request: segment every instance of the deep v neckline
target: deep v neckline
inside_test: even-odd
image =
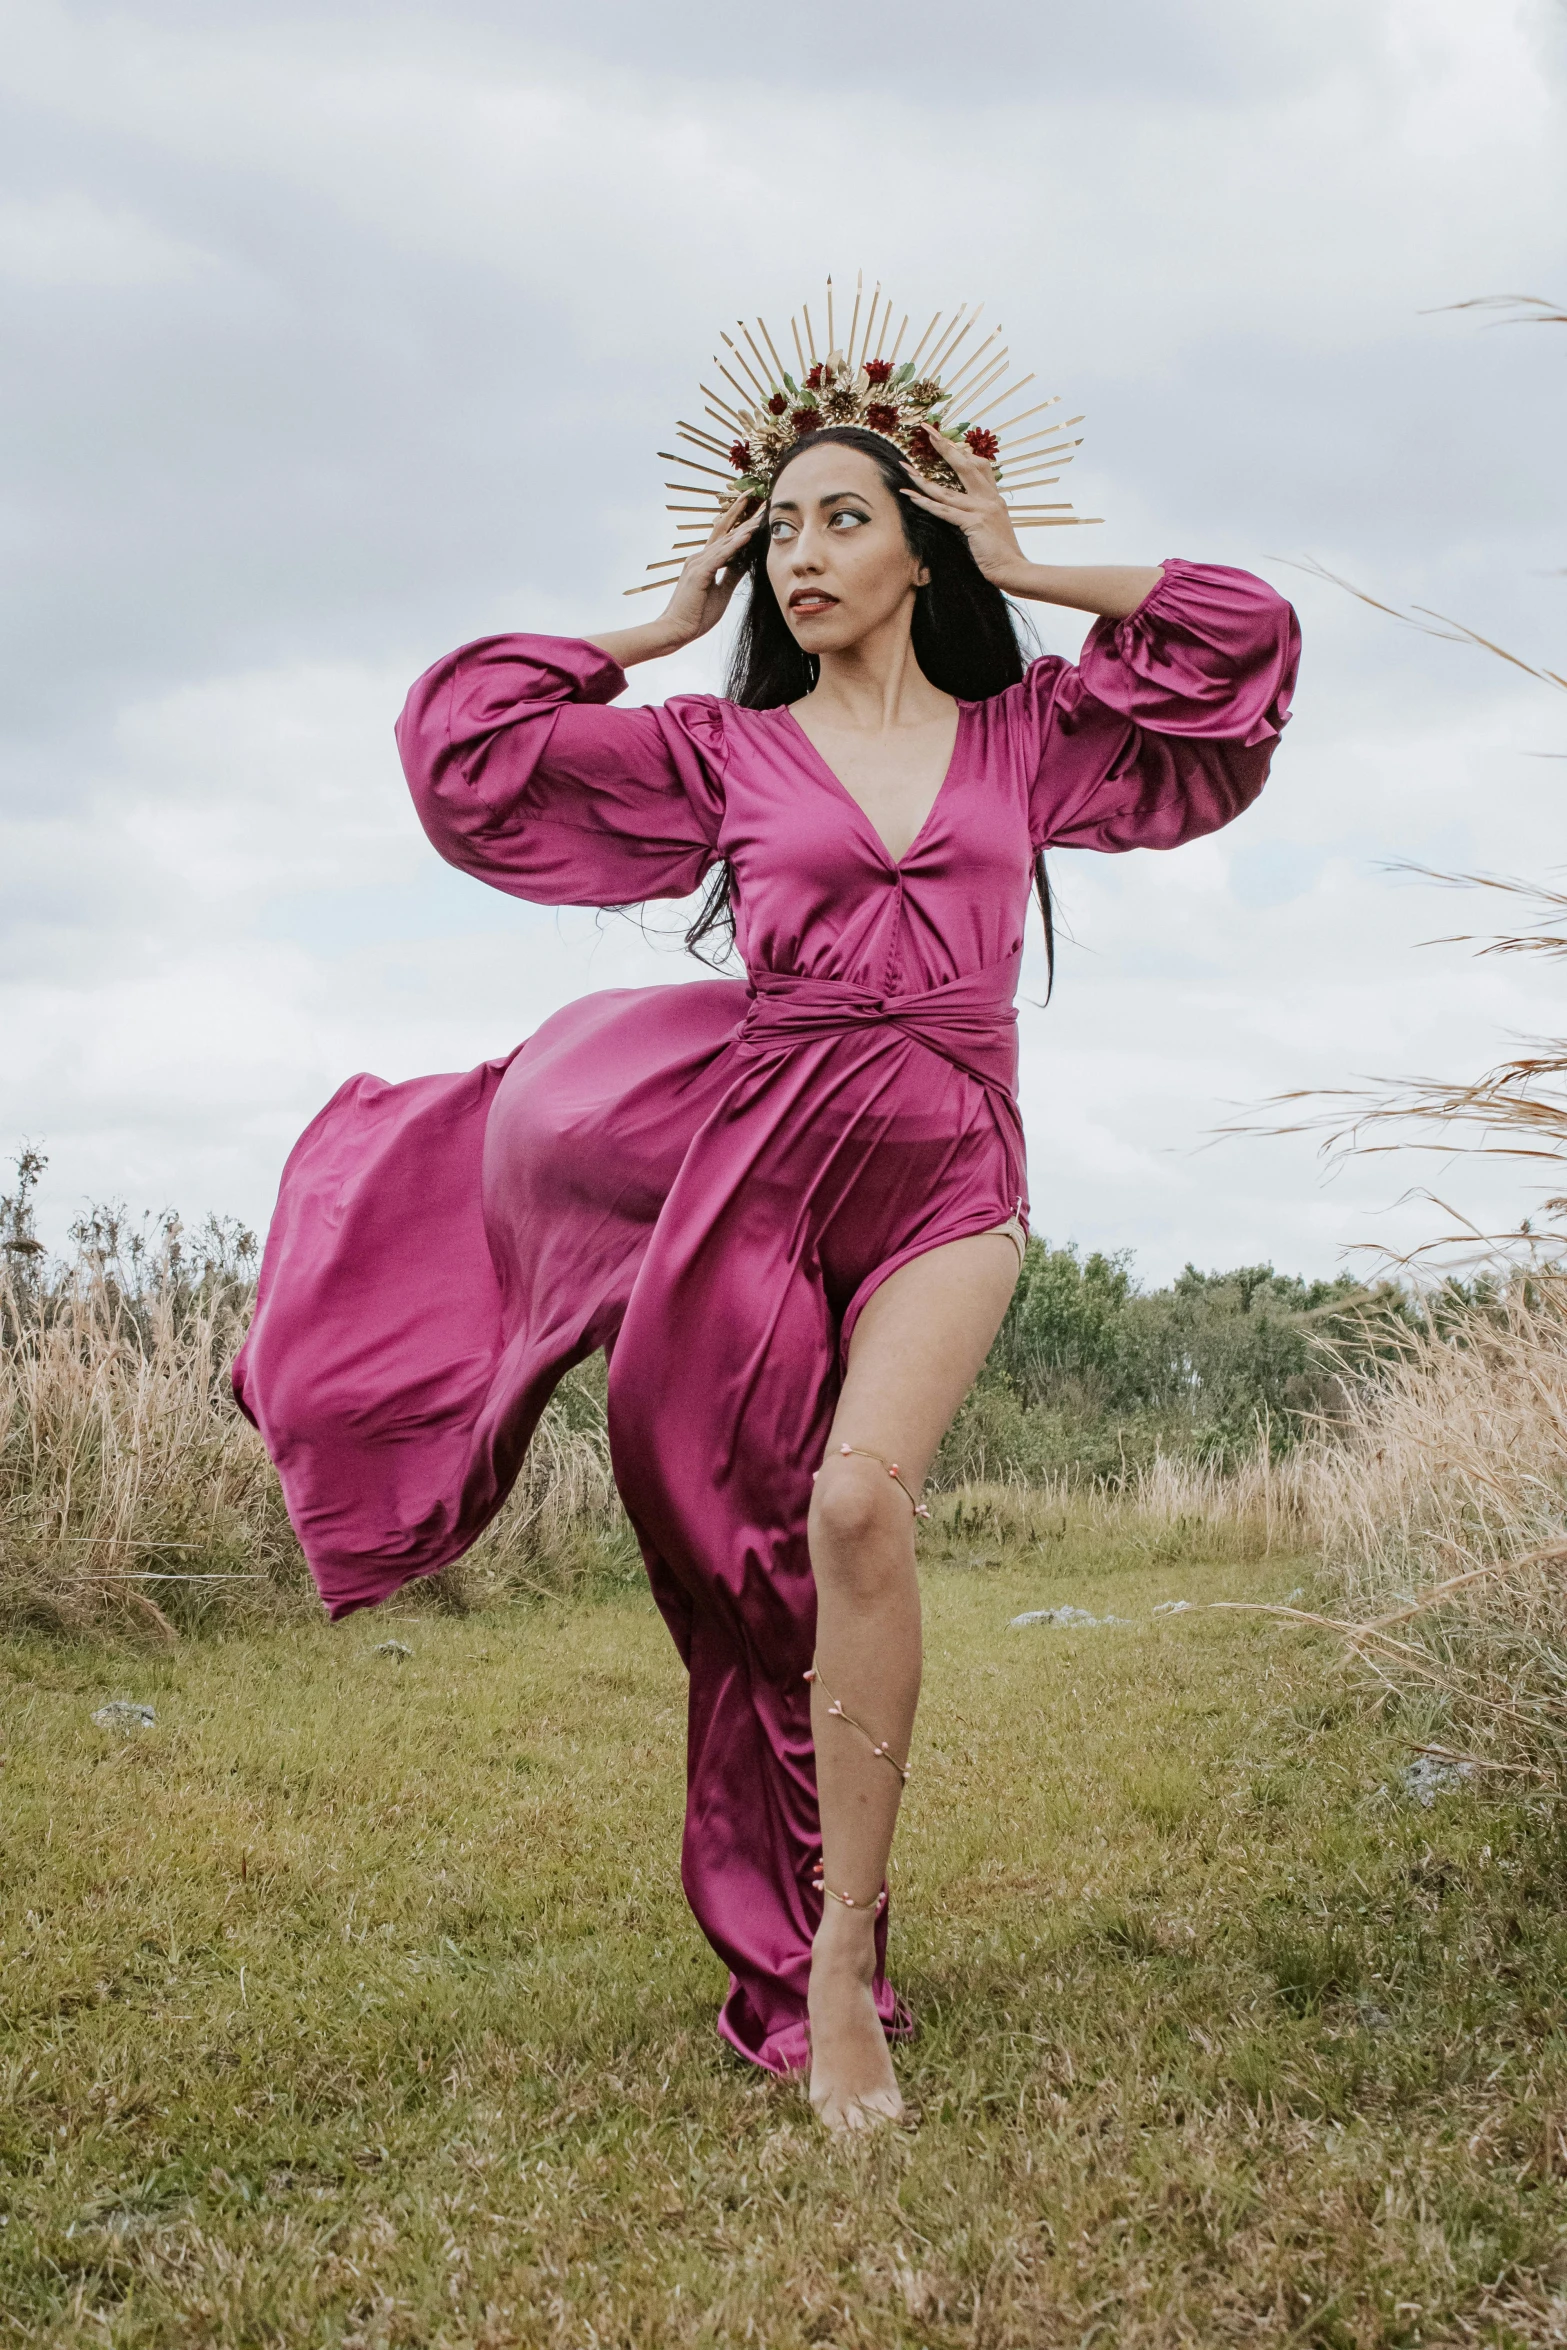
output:
[[[933,821],[956,772],[968,705],[954,696],[957,718],[951,753],[936,792],[922,820],[900,857],[894,855],[864,805],[857,799],[818,748],[787,704],[779,705],[782,713],[820,772],[836,793],[855,811],[891,869],[900,872],[922,842]]]

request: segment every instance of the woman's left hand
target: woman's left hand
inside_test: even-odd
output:
[[[997,587],[1008,588],[1029,565],[996,482],[994,465],[976,456],[965,444],[948,439],[928,423],[925,428],[938,454],[957,477],[960,487],[955,489],[919,476],[917,488],[906,488],[902,494],[925,511],[963,531],[980,572]]]

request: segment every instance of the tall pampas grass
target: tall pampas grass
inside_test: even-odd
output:
[[[1475,1760],[1512,1770],[1555,1789],[1567,1788],[1567,1275],[1514,1271],[1492,1300],[1397,1334],[1392,1359],[1345,1376],[1346,1419],[1332,1439],[1307,1445],[1294,1467],[1301,1518],[1336,1576],[1344,1606],[1330,1621],[1370,1673],[1390,1687],[1423,1694],[1435,1725]]]

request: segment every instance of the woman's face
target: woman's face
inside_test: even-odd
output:
[[[791,461],[778,481],[766,520],[768,577],[789,626],[804,651],[815,655],[848,649],[904,613],[911,613],[914,593],[929,574],[907,545],[897,498],[868,454],[842,444],[828,443]]]

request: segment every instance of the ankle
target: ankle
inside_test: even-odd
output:
[[[875,1915],[870,1909],[848,1912],[828,1902],[812,1943],[813,1957],[834,1966],[848,1967],[869,1981],[875,1968]]]

